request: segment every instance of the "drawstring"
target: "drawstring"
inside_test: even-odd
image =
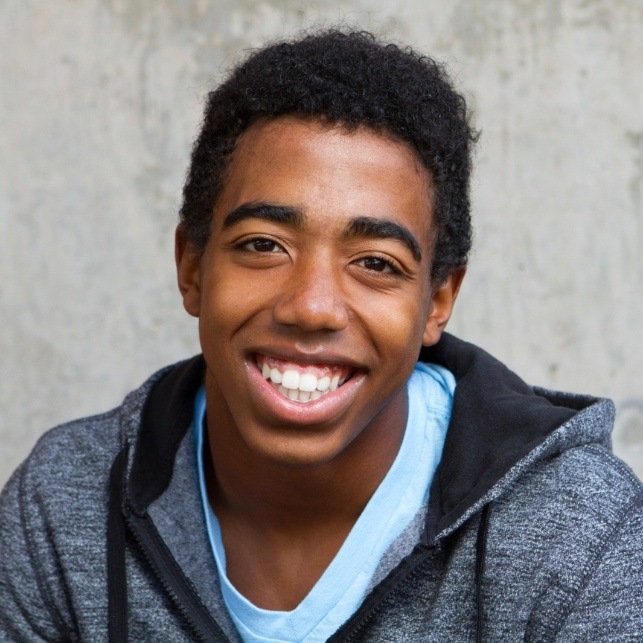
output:
[[[488,528],[490,503],[482,509],[478,530],[476,545],[475,589],[476,607],[476,643],[483,643],[484,619],[482,597],[482,582],[485,566],[486,547]]]
[[[123,488],[123,475],[127,460],[127,446],[119,452],[113,463],[110,475],[110,494],[107,531],[107,579],[108,601],[108,637],[109,643],[126,643],[128,638],[128,619],[127,586],[125,558],[125,540],[126,530],[122,512]]]

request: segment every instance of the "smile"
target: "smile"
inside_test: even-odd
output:
[[[306,403],[317,400],[342,386],[351,375],[351,369],[345,366],[320,364],[312,365],[295,363],[258,353],[255,360],[263,378],[269,382],[277,392],[292,401]]]

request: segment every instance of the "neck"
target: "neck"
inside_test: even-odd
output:
[[[252,450],[244,440],[229,416],[222,412],[216,398],[206,384],[207,409],[216,409],[207,416],[207,444],[204,450],[205,465],[209,499],[219,520],[229,520],[265,534],[288,534],[289,538],[305,537],[323,526],[323,530],[349,531],[390,468],[398,452],[404,435],[408,406],[405,388],[398,392],[380,413],[338,454],[327,462],[298,466],[284,463]]]

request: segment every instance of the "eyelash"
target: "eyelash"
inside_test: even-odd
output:
[[[360,266],[371,272],[375,272],[384,275],[397,276],[402,274],[402,272],[399,268],[394,262],[389,259],[382,256],[376,255],[369,255],[358,260],[354,263],[360,264],[368,260],[374,260],[382,262],[389,269],[388,271],[384,270],[383,271],[370,269],[365,266]]]
[[[284,248],[277,242],[272,239],[265,237],[256,237],[246,240],[242,241],[234,245],[234,248],[243,251],[253,254],[271,254],[275,252],[275,250],[266,251],[262,251],[257,249],[250,250],[247,246],[260,242],[270,243],[285,252]]]
[[[388,258],[377,254],[372,254],[354,261],[355,264],[372,273],[378,273],[383,276],[398,276],[403,274],[401,269],[397,265],[397,264]],[[244,240],[235,244],[233,247],[238,250],[251,254],[275,254],[280,251],[285,252],[283,246],[276,241],[267,237],[256,237]],[[383,263],[388,270],[377,270],[371,269],[359,264],[369,260],[375,260]],[[277,248],[265,252],[257,249],[258,248],[250,249],[247,247],[252,244],[256,244],[261,242],[272,244]]]

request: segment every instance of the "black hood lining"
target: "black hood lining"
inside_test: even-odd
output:
[[[194,411],[194,401],[197,391],[204,382],[205,372],[205,362],[201,354],[171,370],[152,387],[143,411],[141,426],[134,453],[128,487],[128,496],[131,508],[137,515],[142,515],[150,504],[159,497],[168,487],[172,478],[175,458],[180,444],[192,422]]]
[[[451,418],[441,460],[435,474],[431,491],[433,511],[429,511],[427,527],[429,539],[454,522],[479,500],[521,459],[539,445],[556,429],[575,415],[578,409],[556,406],[546,398],[538,394],[520,378],[500,362],[478,347],[458,339],[444,332],[441,339],[435,346],[421,349],[420,360],[444,366],[453,373],[457,381]]]

